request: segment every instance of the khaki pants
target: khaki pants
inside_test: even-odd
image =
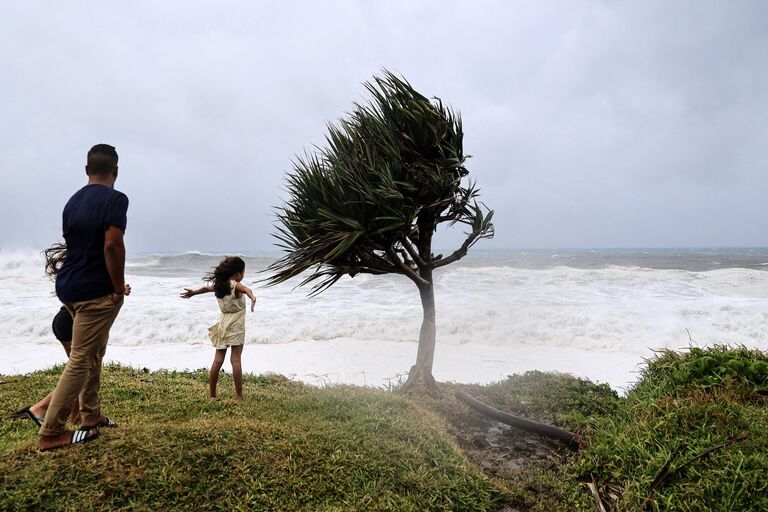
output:
[[[101,415],[99,399],[98,398],[102,360],[105,353],[111,327],[123,303],[123,298],[115,305],[112,294],[92,300],[64,304],[73,316],[73,334],[71,350],[68,362],[53,393],[40,436],[56,436],[62,434],[73,403],[79,395],[82,423],[95,423]]]

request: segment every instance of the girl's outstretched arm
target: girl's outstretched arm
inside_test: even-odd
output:
[[[247,295],[251,301],[251,312],[253,312],[255,308],[256,299],[251,289],[245,286],[238,282],[235,287],[236,292]]]
[[[204,286],[198,289],[191,289],[185,288],[185,291],[180,294],[180,297],[187,299],[193,296],[214,291],[214,287],[211,285],[207,285],[209,286]]]

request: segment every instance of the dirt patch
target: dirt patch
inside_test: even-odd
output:
[[[509,501],[499,509],[505,512],[533,510],[540,511],[562,510],[564,503],[573,504],[581,498],[574,498],[574,487],[566,483],[572,475],[567,474],[576,452],[560,441],[522,430],[497,421],[478,412],[457,397],[458,390],[498,410],[538,422],[563,428],[567,414],[590,416],[597,403],[603,409],[604,402],[609,402],[602,389],[592,389],[597,386],[569,376],[536,373],[511,377],[499,383],[485,386],[474,384],[440,383],[438,390],[431,393],[411,396],[421,404],[441,416],[467,458],[488,476],[504,483],[509,493]],[[553,420],[554,416],[563,417],[560,422]]]
[[[460,447],[470,460],[491,476],[510,481],[517,481],[519,473],[525,470],[533,463],[544,468],[562,465],[567,454],[574,453],[559,441],[540,436],[502,423],[481,414],[455,398],[455,390],[461,390],[479,397],[478,386],[442,383],[439,394],[429,397],[423,396],[419,400],[445,418]],[[546,418],[532,417],[529,419],[552,424]],[[522,411],[511,410],[515,415]]]
[[[469,459],[490,475],[506,480],[517,481],[516,474],[525,469],[534,461],[538,466],[553,464],[560,465],[569,450],[559,442],[526,432],[485,417],[469,409],[466,414],[455,416],[450,420],[453,432],[460,446]]]

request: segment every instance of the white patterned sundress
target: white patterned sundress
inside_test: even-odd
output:
[[[221,311],[221,316],[218,322],[209,328],[209,338],[216,349],[225,349],[230,346],[237,345],[243,345],[245,340],[245,296],[243,295],[238,299],[235,292],[236,281],[230,281],[231,293],[223,298],[217,298],[218,303]]]

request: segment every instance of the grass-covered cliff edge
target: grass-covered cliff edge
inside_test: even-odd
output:
[[[609,388],[564,375],[532,372],[486,386],[443,384],[438,395],[420,396],[349,386],[317,388],[271,375],[246,377],[244,403],[227,399],[232,383],[226,376],[220,384],[222,400],[207,400],[207,372],[148,372],[116,366],[104,368],[101,395],[106,412],[120,424],[118,429],[103,429],[101,438],[91,443],[48,453],[36,452],[36,429],[30,420],[0,422],[0,510],[502,510],[638,510],[768,510],[768,359],[763,352],[721,346],[706,350],[661,353],[645,365],[637,385],[622,397]],[[578,452],[484,418],[453,397],[458,388],[497,408],[582,433],[586,443]],[[43,396],[55,385],[60,367],[27,375],[0,376],[0,411],[10,412]]]

